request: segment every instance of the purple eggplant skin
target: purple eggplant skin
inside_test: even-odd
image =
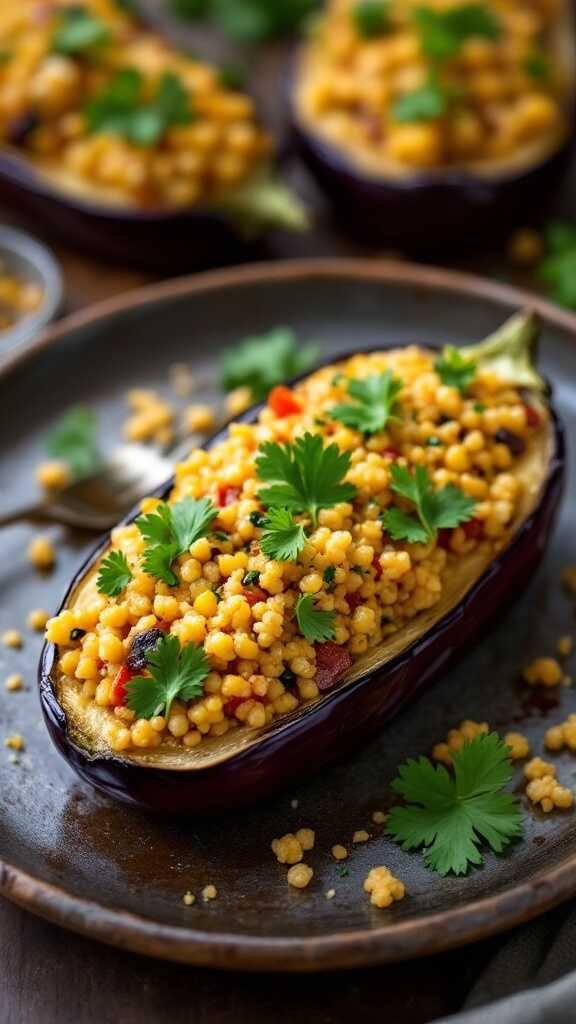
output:
[[[251,805],[317,771],[327,763],[345,756],[377,733],[397,712],[448,670],[514,602],[540,564],[553,529],[563,493],[566,469],[565,431],[552,407],[553,450],[538,502],[503,553],[494,560],[465,596],[440,622],[383,667],[368,673],[351,684],[337,689],[306,714],[276,726],[255,743],[226,762],[198,770],[177,770],[138,766],[114,754],[93,756],[70,738],[63,710],[56,697],[57,646],[46,643],[41,654],[39,681],[41,708],[52,741],[76,774],[102,792],[149,813],[180,817],[217,813]],[[58,610],[66,607],[70,594],[107,548],[110,539],[106,535],[74,578]],[[235,420],[252,423],[263,406],[259,405]],[[154,495],[165,499],[172,489],[172,479]],[[218,442],[225,432],[225,427],[208,442],[208,448]],[[140,513],[137,507],[123,522],[130,522]]]
[[[188,212],[100,205],[96,200],[78,197],[53,189],[36,174],[34,168],[24,159],[0,150],[0,199],[7,208],[18,210],[36,230],[40,224],[52,235],[84,251],[91,256],[145,270],[163,271],[204,269],[260,257],[264,252],[263,243],[244,239],[225,218],[214,211],[199,211]]]
[[[349,233],[368,243],[389,245],[421,251],[433,251],[448,246],[494,239],[505,235],[514,227],[528,220],[532,222],[539,209],[554,195],[569,166],[574,147],[572,137],[539,163],[516,174],[488,177],[456,170],[434,173],[413,173],[403,181],[366,176],[344,153],[316,135],[294,115],[293,129],[297,147],[309,170],[334,207],[336,217]]]

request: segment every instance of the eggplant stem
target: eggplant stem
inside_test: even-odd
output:
[[[222,196],[218,203],[218,208],[230,218],[244,234],[250,237],[256,236],[267,228],[278,228],[298,232],[304,232],[310,227],[310,221],[306,207],[297,194],[270,171],[252,179],[234,191]]]
[[[544,393],[547,389],[547,383],[536,370],[536,361],[540,329],[540,321],[534,310],[526,309],[515,314],[510,318],[495,332],[479,344],[465,347],[461,349],[462,354],[474,360],[483,369],[489,369],[513,385],[533,389]]]

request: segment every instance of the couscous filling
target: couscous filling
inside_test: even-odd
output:
[[[65,710],[84,715],[112,751],[132,754],[158,748],[192,750],[229,733],[252,733],[316,700],[365,659],[379,657],[420,631],[448,598],[457,600],[505,544],[540,489],[545,455],[530,473],[524,468],[549,432],[549,414],[534,392],[525,392],[450,349],[443,355],[412,346],[352,357],[319,370],[291,389],[275,388],[254,423],[234,423],[210,449],[196,449],[176,468],[175,485],[167,502],[145,499],[140,519],[111,531],[111,548],[72,597],[69,607],[48,622],[46,637],[59,647],[58,695]]]

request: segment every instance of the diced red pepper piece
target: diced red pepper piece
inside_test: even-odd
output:
[[[438,531],[437,546],[445,550],[449,550],[452,534],[452,529],[441,529]]]
[[[372,566],[375,572],[375,578],[378,582],[382,575],[382,567],[380,563],[380,556],[375,554],[372,562]]]
[[[320,691],[326,691],[331,689],[337,681],[352,665],[352,657],[346,649],[332,641],[315,645],[316,659],[316,683]]]
[[[474,518],[462,524],[461,527],[467,540],[475,540],[482,536],[484,529],[484,524],[482,520]]]
[[[541,418],[540,414],[535,407],[527,403],[524,403],[524,407],[526,415],[527,426],[534,429],[540,426]]]
[[[258,603],[267,599],[267,594],[260,588],[255,586],[250,588],[243,588],[242,593],[251,607]]]
[[[218,485],[218,503],[220,507],[225,507],[230,505],[237,501],[241,491],[240,487],[225,485]]]
[[[110,702],[113,707],[125,706],[126,701],[126,685],[137,674],[126,665],[120,668],[117,674],[112,685]]]
[[[384,450],[383,453],[384,456],[388,456],[392,461],[397,460],[400,456],[400,452],[396,449],[391,447]]]
[[[349,606],[352,611],[356,608],[362,603],[364,599],[360,596],[359,592],[354,592],[346,595],[346,600]]]
[[[280,385],[273,388],[268,397],[268,405],[277,416],[282,417],[297,413],[302,410],[302,404],[295,396],[291,390],[283,385]]]

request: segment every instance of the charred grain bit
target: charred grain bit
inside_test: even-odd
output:
[[[23,645],[23,640],[22,635],[17,629],[7,629],[2,635],[2,644],[7,647],[17,649],[21,648]]]
[[[143,671],[147,665],[147,655],[165,635],[164,631],[158,628],[152,628],[135,635],[134,639],[126,660],[126,665],[131,671],[138,672]]]
[[[561,666],[556,659],[549,657],[542,657],[536,659],[525,668],[523,674],[524,681],[531,685],[542,685],[548,687],[553,687],[558,685],[562,680],[563,674]]]
[[[16,692],[22,689],[23,685],[23,677],[18,674],[11,674],[6,678],[5,685],[5,689],[9,692]]]
[[[510,750],[510,756],[512,760],[519,760],[528,757],[531,751],[530,743],[527,737],[518,732],[511,731],[505,734],[504,741]]]
[[[472,720],[463,720],[457,728],[449,730],[445,742],[439,743],[434,746],[432,752],[432,758],[437,761],[440,761],[448,765],[452,765],[452,753],[459,751],[466,742],[470,742],[478,736],[489,732],[489,725],[485,722],[480,723]]]
[[[371,869],[363,884],[364,891],[370,895],[370,902],[375,906],[381,909],[388,907],[394,902],[402,900],[405,895],[405,885],[393,875],[386,866],[379,866]]]
[[[303,889],[307,887],[311,881],[314,873],[311,867],[303,863],[299,863],[292,866],[287,873],[287,880],[289,885],[298,889]]]
[[[504,428],[500,428],[496,433],[494,438],[497,443],[503,444],[510,450],[511,454],[518,457],[524,453],[526,445],[522,438],[508,430]]]

